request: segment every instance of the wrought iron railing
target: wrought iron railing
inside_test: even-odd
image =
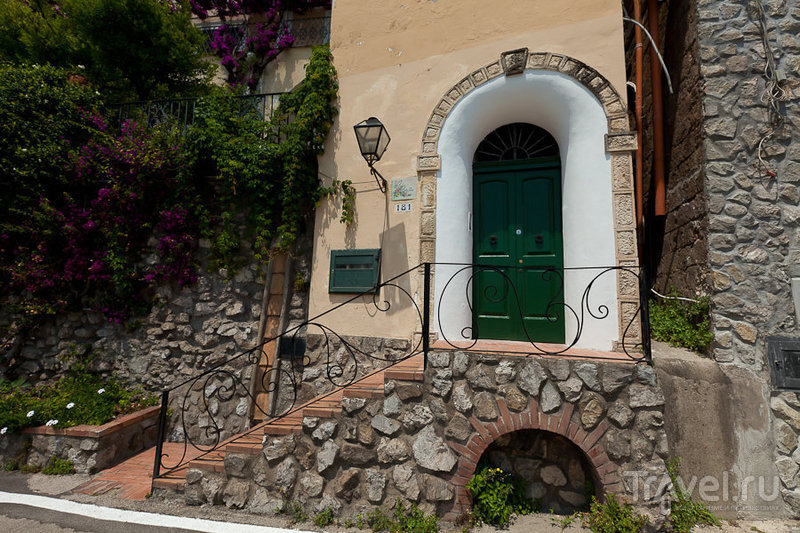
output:
[[[197,111],[202,105],[202,97],[191,97],[156,100],[127,102],[113,105],[118,128],[128,120],[137,120],[150,127],[165,123],[174,123],[184,131],[194,123]],[[284,93],[264,93],[260,94],[237,96],[232,96],[238,101],[237,110],[241,116],[251,115],[261,120],[268,120],[272,119],[278,107],[280,98]]]
[[[468,349],[474,347],[482,352],[492,352],[479,344],[482,329],[473,323],[456,330],[458,335],[447,334],[453,309],[466,309],[468,317],[475,312],[476,298],[488,298],[491,303],[508,302],[510,311],[523,306],[522,287],[515,286],[510,270],[519,271],[561,287],[545,299],[539,314],[546,320],[564,322],[565,343],[557,345],[539,342],[522,321],[518,329],[526,343],[515,346],[515,356],[536,355],[625,359],[634,362],[651,362],[644,275],[640,267],[622,266],[581,268],[517,267],[452,263],[422,263],[378,284],[374,290],[355,295],[338,305],[257,345],[163,391],[153,474],[154,480],[207,455],[220,447],[225,439],[224,419],[218,413],[218,405],[238,397],[253,406],[264,420],[280,419],[303,408],[303,399],[300,395],[304,367],[310,363],[310,354],[297,349],[303,339],[316,335],[319,340],[316,346],[321,379],[330,385],[321,396],[315,387],[315,399],[333,394],[341,388],[421,353],[426,361],[433,336],[438,335],[437,349]],[[367,306],[375,319],[398,309],[416,314],[420,335],[399,353],[383,353],[357,343],[326,325],[337,312],[352,313],[353,302]],[[621,332],[616,354],[587,354],[587,350],[577,351],[594,322],[612,321],[611,330]],[[258,365],[265,347],[283,339],[289,347],[287,356],[276,360],[252,378],[243,369]],[[178,458],[164,454],[163,444],[167,435],[170,399],[178,395],[172,423],[183,443],[183,450]],[[260,406],[254,393],[253,379],[262,391],[283,398],[271,408]],[[640,299],[632,301],[634,307],[628,314],[616,312],[618,300],[627,295]],[[422,286],[422,303],[418,305],[412,285],[420,281]],[[237,431],[238,439],[261,428],[257,425],[246,431]],[[190,456],[190,446],[200,450],[200,456]],[[487,274],[493,279],[476,281]],[[433,295],[434,280],[438,287]]]
[[[228,28],[228,30],[236,39],[236,51],[240,51],[245,48],[248,35],[246,22],[242,21],[230,21],[226,22],[208,23],[197,26],[204,36],[203,52],[209,54],[213,52],[211,48],[211,43],[217,30],[224,26]]]
[[[295,38],[293,45],[295,47],[320,45],[330,42],[330,29],[331,17],[329,16],[319,17],[299,18],[286,21],[287,32]]]

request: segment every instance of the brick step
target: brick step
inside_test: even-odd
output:
[[[424,380],[423,361],[421,354],[362,379],[351,385],[320,398],[315,398],[301,406],[294,413],[278,418],[260,421],[249,433],[235,436],[228,439],[216,450],[200,458],[190,461],[187,466],[153,481],[153,487],[179,492],[184,490],[186,469],[195,468],[210,472],[225,473],[225,458],[227,453],[258,455],[263,449],[264,436],[277,436],[301,433],[303,417],[331,418],[341,413],[343,397],[364,398],[383,398],[385,381],[390,379],[412,381],[420,381]],[[267,393],[261,392],[257,398],[258,405],[266,405]]]
[[[421,370],[414,370],[390,369],[385,372],[385,378],[387,379],[409,381],[424,381],[424,372]]]
[[[180,478],[164,477],[157,478],[152,481],[152,488],[156,489],[157,488],[163,489],[174,492],[181,492],[184,490],[185,482],[185,472],[182,472]]]
[[[236,441],[229,444],[225,447],[225,453],[236,453],[243,454],[258,455],[263,448],[264,437],[260,434],[251,433],[237,438]]]

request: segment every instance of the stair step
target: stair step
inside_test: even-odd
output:
[[[189,468],[193,468],[202,470],[210,472],[214,472],[221,473],[225,471],[224,459],[220,458],[221,459],[211,460],[205,458],[201,459],[194,460],[189,463]]]
[[[385,378],[388,379],[408,381],[424,381],[424,370],[415,370],[389,369],[385,371]]]
[[[264,435],[270,435],[277,436],[295,434],[299,434],[302,432],[302,428],[301,424],[289,425],[283,425],[269,424],[264,427],[263,432]]]
[[[185,478],[178,479],[172,478],[165,478],[157,478],[152,481],[152,487],[164,489],[176,492],[183,492],[185,485]]]
[[[304,417],[333,418],[336,414],[341,413],[341,406],[335,407],[314,406],[304,408],[302,412],[303,412]]]
[[[356,388],[348,389],[344,397],[355,398],[382,398],[384,395],[384,390],[382,386],[380,389],[368,388]]]
[[[262,443],[260,441],[257,443],[240,443],[238,442],[227,445],[225,448],[226,453],[233,453],[254,455],[258,455],[262,451],[263,447]]]
[[[419,355],[362,379],[356,383],[318,399],[314,399],[298,407],[294,413],[278,418],[267,417],[256,408],[253,418],[257,423],[248,434],[235,436],[223,442],[220,448],[188,463],[187,468],[195,468],[211,472],[221,473],[225,472],[225,457],[227,453],[257,455],[261,453],[265,436],[280,436],[301,433],[303,417],[330,418],[342,413],[342,398],[383,398],[385,380],[424,381],[423,357]],[[153,481],[153,487],[182,492],[185,486],[185,469],[171,473],[166,476]],[[256,399],[257,405],[266,408],[269,397],[267,392],[259,392]]]

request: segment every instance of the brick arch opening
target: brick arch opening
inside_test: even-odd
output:
[[[456,491],[452,517],[457,516],[471,508],[472,502],[466,485],[474,474],[481,458],[490,446],[502,436],[519,431],[534,430],[560,436],[564,438],[579,449],[590,467],[596,494],[609,493],[621,494],[625,490],[617,471],[618,467],[608,456],[600,443],[601,439],[609,427],[607,421],[602,421],[590,431],[585,430],[577,420],[572,420],[575,405],[567,402],[557,411],[549,414],[542,411],[536,398],[530,398],[528,409],[517,413],[511,413],[503,398],[497,398],[499,416],[493,421],[481,421],[473,415],[469,420],[475,431],[465,444],[450,442],[450,446],[458,456],[457,470],[451,479]]]
[[[563,436],[543,430],[524,429],[503,434],[491,443],[483,453],[476,470],[480,470],[482,464],[498,468],[527,480],[527,495],[530,499],[539,503],[543,512],[553,512],[557,514],[569,514],[575,511],[587,511],[592,496],[599,497],[597,475],[583,451]]]

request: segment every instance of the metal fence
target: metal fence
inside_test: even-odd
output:
[[[476,317],[483,304],[494,310],[499,305],[521,321],[517,326],[520,341],[511,356],[544,355],[651,363],[645,279],[642,268],[631,266],[585,267],[580,268],[522,267],[451,263],[422,263],[380,283],[372,290],[354,295],[346,301],[206,370],[163,391],[153,478],[159,478],[218,449],[224,442],[224,417],[208,407],[237,398],[247,398],[264,420],[281,419],[303,408],[299,393],[308,356],[303,339],[313,332],[321,341],[316,343],[322,375],[333,388],[346,387],[365,376],[422,353],[426,363],[429,350],[462,350],[474,348],[482,353],[493,353],[492,349],[477,345],[482,340],[493,340],[492,334],[485,336],[474,317],[472,324],[457,330],[456,336],[448,336],[445,322],[454,308],[465,308]],[[392,313],[404,310],[414,314],[421,334],[405,348],[390,355],[377,352],[330,328],[325,323],[337,313],[352,314],[352,304],[364,306],[372,320],[387,326],[386,337],[392,336],[388,329]],[[562,290],[549,291],[537,304],[539,316],[553,323],[564,322],[564,342],[560,344],[540,342],[536,333],[529,330],[524,321],[525,288],[515,281],[512,270],[518,275],[522,270],[529,279],[539,279]],[[606,353],[577,348],[594,324],[607,322],[620,336],[614,353]],[[172,424],[183,437],[184,452],[175,458],[165,455],[162,445],[168,430],[168,413],[171,397],[175,406],[179,406],[172,415]],[[260,383],[262,390],[274,393],[282,392],[285,398],[277,412],[267,412],[258,405],[252,391],[253,380]],[[617,314],[618,287],[623,285],[641,298],[630,315]],[[274,342],[287,348],[272,366],[262,367],[258,364],[265,346]],[[240,370],[251,365],[258,369],[255,377]],[[417,299],[413,283],[421,283],[421,303]],[[190,446],[202,451],[200,457],[189,457]],[[205,406],[206,412],[198,418],[196,406]],[[430,343],[434,330],[439,337],[435,346]],[[235,438],[239,438],[260,428],[256,426]],[[439,284],[434,295],[434,280]],[[477,301],[488,298],[488,304]]]
[[[165,123],[174,123],[184,131],[194,123],[197,111],[202,104],[202,98],[192,97],[157,100],[127,102],[115,105],[116,110],[114,114],[118,127],[130,120],[136,120],[149,127]],[[270,120],[273,116],[278,107],[280,98],[284,93],[265,93],[259,94],[231,97],[237,100],[237,110],[240,116],[251,115],[261,120]]]

